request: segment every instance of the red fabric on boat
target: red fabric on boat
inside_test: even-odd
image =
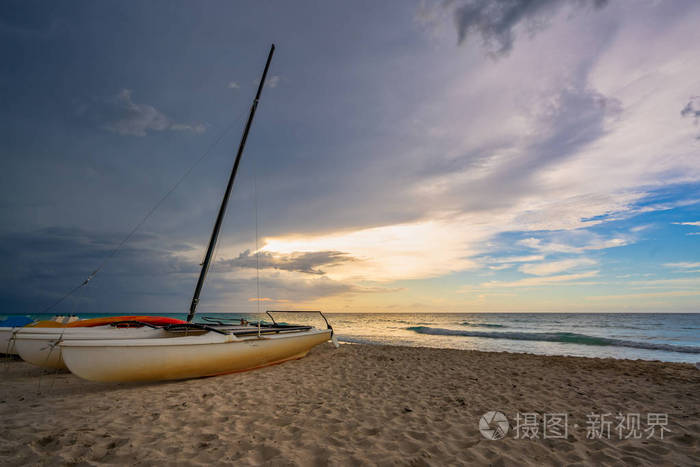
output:
[[[157,325],[180,324],[186,323],[186,321],[174,318],[154,316],[118,316],[116,317],[104,317],[80,320],[67,324],[66,327],[91,327],[105,325],[115,322],[126,321],[139,321],[148,324]]]

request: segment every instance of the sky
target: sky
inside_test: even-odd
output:
[[[200,312],[249,312],[268,309],[320,309],[335,312],[700,312],[700,28],[700,3],[694,0],[493,0],[446,1],[260,2],[209,1],[89,2],[7,1],[0,3],[0,273],[0,308],[8,313],[40,313],[102,266],[96,277],[49,311],[59,313],[184,313],[188,309],[213,223],[270,44],[277,47],[236,181],[213,264],[203,290]],[[114,249],[138,226],[134,233],[113,256]]]

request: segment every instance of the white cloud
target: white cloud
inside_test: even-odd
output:
[[[499,288],[522,287],[530,287],[552,285],[573,282],[597,276],[599,271],[590,271],[582,273],[562,275],[558,275],[542,277],[536,277],[526,278],[515,281],[493,281],[482,283],[479,287],[488,288]]]
[[[506,257],[488,258],[488,260],[493,262],[500,263],[518,263],[527,262],[540,261],[544,259],[544,255],[526,255],[522,256],[512,256]]]
[[[188,131],[199,134],[207,130],[204,124],[188,124],[174,122],[163,113],[150,104],[140,104],[133,101],[131,90],[124,89],[115,95],[107,98],[95,98],[91,103],[83,105],[77,113],[95,122],[99,127],[108,131],[122,135],[139,136],[144,136],[150,131]]]
[[[239,89],[240,87],[240,85],[235,81],[230,81],[227,86],[230,89]]]
[[[700,277],[682,277],[684,278],[668,279],[654,279],[634,281],[624,282],[624,285],[634,288],[641,289],[673,289],[671,288],[680,289],[687,289],[700,290]],[[693,271],[685,271],[689,273]]]
[[[628,245],[633,242],[630,237],[620,236],[615,236],[608,238],[603,237],[599,235],[579,231],[568,235],[570,242],[556,241],[544,241],[539,238],[530,237],[519,241],[518,244],[545,253],[580,253],[591,250],[600,250]],[[583,243],[578,237],[584,236],[581,234],[586,234]],[[559,233],[558,236],[562,237],[566,237],[567,233]]]
[[[485,265],[492,271],[498,271],[511,268],[517,263],[540,261],[544,259],[545,255],[524,255],[522,256],[490,257],[477,258],[479,262]]]
[[[689,269],[700,268],[700,262],[676,262],[672,263],[665,263],[664,265],[665,267],[683,269]]]
[[[281,78],[279,75],[274,75],[266,79],[265,85],[271,88],[275,88],[279,85]],[[254,86],[258,86],[259,82],[260,82],[259,77],[258,79],[253,81]]]
[[[268,79],[268,83],[267,83],[270,88],[274,88],[277,87],[280,81],[280,76],[276,75],[274,75]]]
[[[653,224],[645,224],[641,225],[635,226],[631,228],[630,227],[630,231],[634,233],[640,232],[651,229],[653,226]]]
[[[527,40],[519,41],[509,57],[495,62],[463,48],[455,50],[453,30],[444,44],[439,37],[420,58],[432,74],[415,79],[407,75],[404,85],[419,81],[414,89],[431,88],[431,93],[413,93],[410,106],[390,92],[382,105],[382,116],[392,122],[389,145],[378,144],[366,179],[350,185],[349,192],[335,186],[344,211],[352,218],[356,205],[364,212],[384,210],[389,218],[397,210],[413,221],[377,225],[360,214],[345,223],[342,231],[271,237],[264,250],[287,255],[296,251],[344,251],[358,260],[327,271],[332,278],[352,280],[367,278],[384,281],[432,277],[481,266],[498,272],[513,263],[541,261],[551,254],[579,254],[633,244],[643,227],[632,227],[628,233],[591,233],[588,228],[646,212],[665,210],[698,202],[686,199],[636,207],[659,187],[700,180],[700,166],[693,132],[678,114],[696,83],[700,70],[693,47],[677,48],[700,38],[695,12],[679,23],[654,23],[656,41],[648,48],[638,48],[651,34],[645,27],[658,12],[651,9],[631,13],[611,4],[604,14],[582,15],[574,22],[561,21],[565,12],[546,30]],[[596,271],[560,275],[561,271],[593,264],[556,261],[544,264],[523,266],[525,272],[551,276],[528,278],[513,282],[491,282],[485,287],[528,286],[573,282],[594,276]],[[497,243],[505,232],[533,232],[514,246],[532,249],[531,259],[519,260],[512,244]],[[413,49],[409,58],[395,60],[403,66],[414,63],[418,52]],[[497,256],[501,251],[511,252],[510,259]],[[518,79],[522,76],[538,76],[537,80]],[[328,213],[339,206],[328,203]]]
[[[290,236],[267,238],[262,251],[277,255],[294,253],[332,250],[341,251],[354,258],[354,261],[338,265],[327,271],[327,276],[339,280],[361,280],[386,281],[432,277],[477,267],[477,263],[469,258],[477,252],[473,248],[489,235],[487,231],[474,229],[470,232],[462,222],[454,222],[433,220],[429,221],[393,225],[315,236]]]
[[[523,273],[540,276],[547,276],[559,273],[571,269],[583,266],[589,266],[597,264],[595,260],[584,258],[576,258],[542,263],[527,264],[520,266],[519,270]]]
[[[663,292],[654,292],[644,293],[624,294],[612,295],[586,296],[585,299],[593,301],[616,300],[644,299],[653,298],[681,297],[688,296],[695,296],[700,295],[700,291],[667,291]]]
[[[689,36],[700,40],[696,25],[698,19],[697,10],[680,23],[650,23],[642,15],[657,15],[653,8],[640,10],[640,17],[611,7],[604,14],[578,17],[576,23],[554,20],[550,28],[528,41],[521,41],[508,58],[490,65],[467,63],[471,55],[464,56],[465,64],[435,100],[441,103],[429,116],[420,119],[442,129],[447,136],[435,141],[444,153],[455,155],[449,170],[420,186],[430,186],[430,193],[444,199],[454,192],[491,206],[498,200],[509,201],[527,230],[577,229],[641,213],[675,208],[688,200],[635,208],[634,204],[657,186],[700,180],[700,167],[693,132],[681,120],[679,110],[696,87],[700,69],[692,47],[679,48],[677,44],[688,44]],[[513,77],[524,73],[537,73],[537,85],[521,82],[513,87]],[[649,27],[653,27],[658,40],[648,49],[640,50],[638,46],[650,34]],[[602,16],[616,18],[615,28],[605,29],[599,21]],[[460,167],[455,161],[471,156],[478,162]],[[583,136],[584,144],[569,146],[567,141]],[[531,161],[536,171],[518,165],[520,160]],[[464,108],[479,108],[478,119]],[[555,135],[548,140],[538,139],[541,135]],[[546,151],[553,151],[555,157],[545,158]],[[507,172],[509,166],[519,168],[513,173]],[[557,124],[564,130],[556,137]],[[574,87],[571,92],[561,92],[568,86]],[[525,184],[531,176],[537,183]],[[470,67],[479,71],[477,76],[470,72]]]
[[[588,228],[648,211],[671,209],[685,201],[635,207],[659,187],[700,179],[696,143],[678,114],[700,72],[692,46],[674,50],[691,39],[700,39],[695,14],[678,23],[653,22],[658,31],[651,55],[637,49],[650,32],[641,28],[659,15],[652,7],[634,15],[611,4],[603,13],[578,16],[575,22],[566,21],[565,8],[549,27],[528,40],[520,40],[510,56],[496,62],[484,59],[480,51],[470,47],[454,48],[454,26],[449,23],[449,37],[432,39],[430,50],[412,50],[409,57],[396,57],[396,64],[405,70],[418,59],[432,72],[419,78],[406,76],[400,90],[381,101],[382,117],[392,125],[384,131],[392,140],[385,146],[379,137],[368,170],[346,188],[338,183],[336,202],[328,201],[327,211],[348,213],[342,228],[356,232],[376,223],[376,218],[363,213],[386,212],[384,218],[421,219],[410,224],[435,221],[457,236],[447,243],[463,242],[452,260],[460,260],[464,253],[491,256],[473,259],[485,267],[505,265],[507,261],[496,256],[501,251],[512,251],[512,245],[487,243],[503,232],[530,232],[535,244],[520,243],[542,256],[557,253],[575,254],[633,244],[640,230],[633,227],[629,233],[577,235]],[[460,263],[448,260],[442,270],[449,271]],[[366,148],[353,146],[351,150],[361,157]],[[410,104],[397,96],[408,95],[412,89]],[[384,257],[381,248],[376,248],[376,259]],[[537,76],[538,80],[518,79],[522,76]],[[444,220],[445,210],[456,218]],[[670,65],[668,57],[681,57]],[[665,64],[660,71],[655,63]]]
[[[190,131],[195,133],[200,134],[206,131],[206,125],[202,124],[197,124],[193,125],[173,123],[168,129],[174,131]]]
[[[672,222],[672,224],[678,225],[695,226],[700,227],[700,221],[695,221],[693,222]]]

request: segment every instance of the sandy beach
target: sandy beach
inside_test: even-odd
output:
[[[689,364],[546,356],[439,349],[359,345],[342,345],[338,350],[327,344],[314,349],[306,358],[250,372],[194,380],[147,384],[98,384],[81,380],[69,373],[50,373],[15,359],[3,362],[0,386],[0,465],[86,465],[133,464],[203,465],[216,464],[255,465],[524,465],[583,465],[588,464],[697,465],[700,429],[700,371]],[[492,410],[507,416],[509,430],[502,439],[489,440],[478,428],[481,417]],[[543,418],[566,413],[567,437],[553,424],[545,437]],[[608,440],[603,423],[596,431],[595,414],[610,422]],[[537,430],[528,429],[526,414],[537,414]],[[639,414],[639,431],[635,426],[635,414]],[[650,433],[648,421],[658,423]]]

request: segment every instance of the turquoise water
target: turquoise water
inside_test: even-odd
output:
[[[512,313],[426,314],[353,314],[326,314],[341,342],[377,344],[534,353],[538,354],[654,360],[695,363],[700,361],[700,314],[562,314],[540,313],[518,314]],[[277,314],[277,321],[305,323],[326,326],[319,315]],[[220,317],[257,319],[256,315],[229,313],[202,313],[197,315],[197,322],[205,317]],[[185,319],[185,312],[165,315]],[[78,314],[82,318],[105,316],[97,314]],[[43,318],[38,315],[29,315],[35,318]]]

